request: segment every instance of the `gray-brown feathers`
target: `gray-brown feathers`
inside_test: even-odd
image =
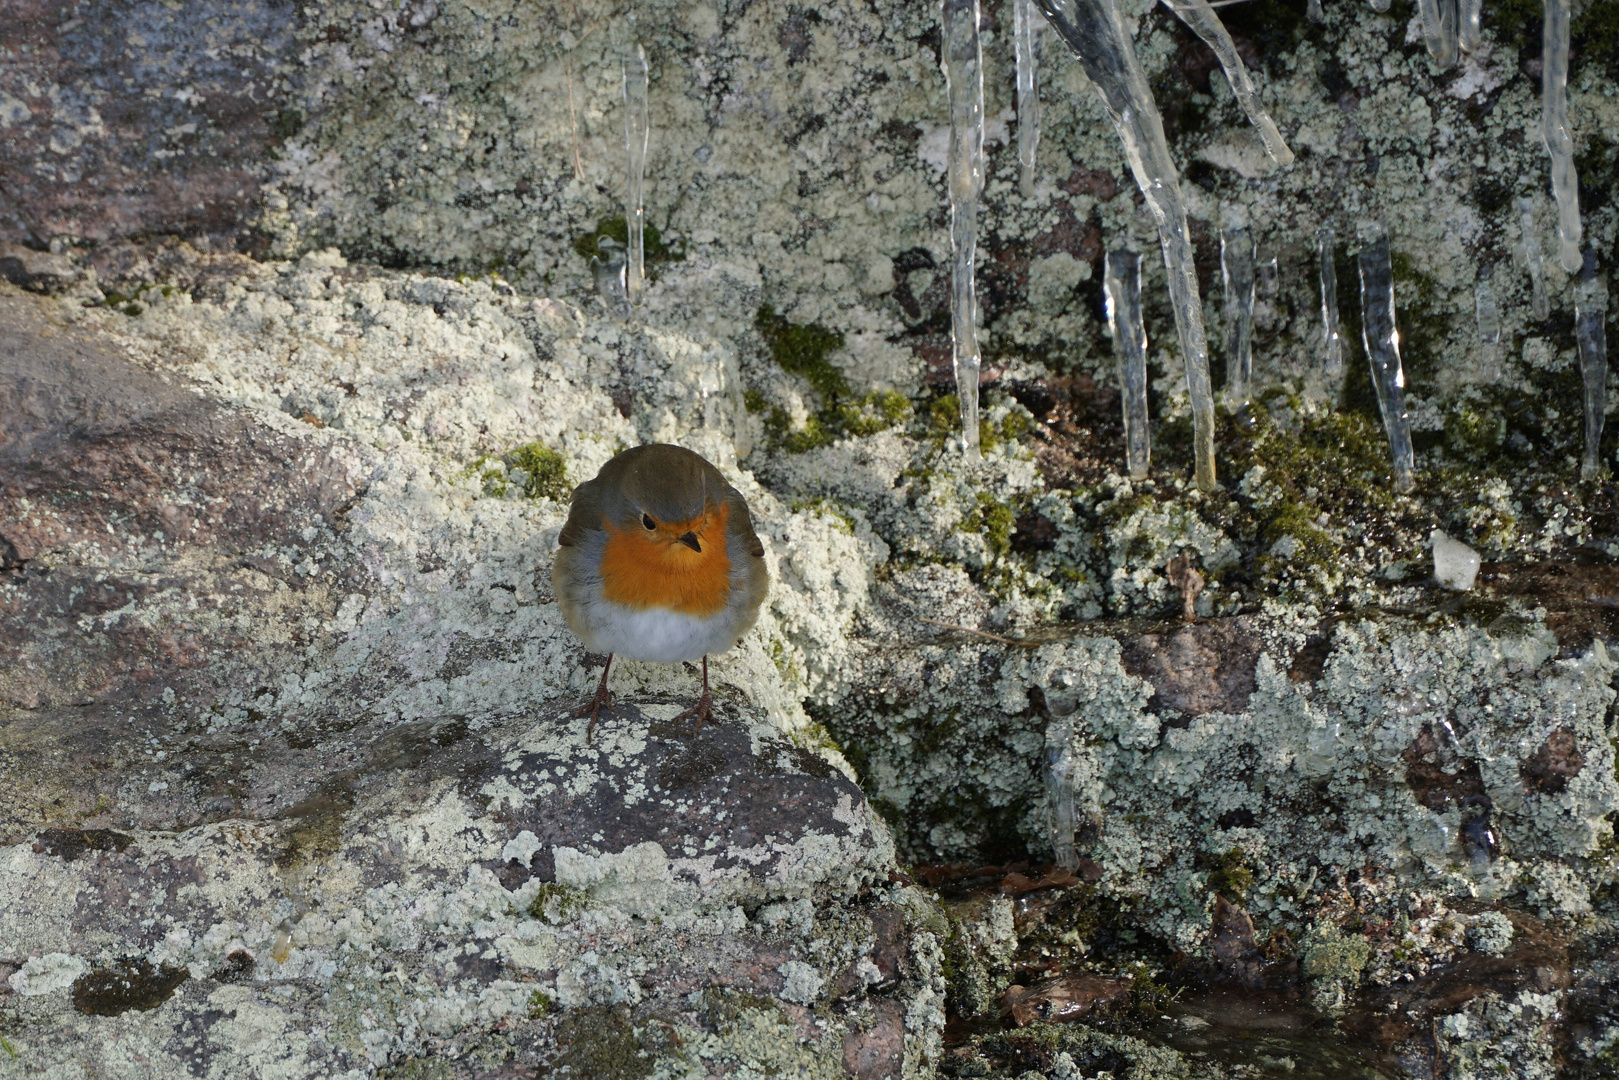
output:
[[[728,504],[728,531],[733,538],[741,537],[748,555],[763,557],[763,547],[753,528],[746,501],[711,463],[696,453],[672,444],[652,444],[625,450],[606,463],[595,478],[576,487],[569,516],[557,542],[566,548],[582,543],[584,530],[600,530],[603,519],[626,531],[636,529],[644,512],[660,522],[688,521],[701,517],[708,505]]]

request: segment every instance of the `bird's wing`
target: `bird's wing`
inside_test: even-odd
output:
[[[743,539],[746,543],[746,550],[753,557],[763,557],[764,548],[752,525],[750,512],[743,496],[728,484],[726,484],[726,497],[730,504],[730,512],[728,516],[728,527],[730,531]]]
[[[597,478],[578,485],[573,492],[569,517],[558,537],[559,545],[565,547],[577,546],[583,542],[587,532],[601,529],[601,481]]]

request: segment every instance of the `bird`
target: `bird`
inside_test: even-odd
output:
[[[694,706],[674,719],[695,718],[694,732],[714,716],[708,676],[708,656],[729,650],[755,623],[769,588],[769,574],[746,500],[707,459],[683,446],[659,443],[630,448],[611,458],[593,479],[579,485],[572,493],[569,516],[559,535],[552,576],[553,591],[566,624],[590,652],[608,656],[595,694],[572,714],[578,718],[588,714],[587,742],[603,709],[611,713],[613,698],[606,688],[614,655],[667,664],[702,659],[702,691]]]

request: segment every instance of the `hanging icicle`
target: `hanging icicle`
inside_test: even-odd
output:
[[[1458,21],[1459,25],[1459,46],[1462,51],[1470,53],[1477,51],[1482,43],[1481,20],[1482,0],[1460,0]]]
[[[1078,864],[1076,845],[1077,821],[1074,785],[1075,758],[1073,744],[1073,723],[1070,716],[1049,720],[1045,734],[1044,759],[1048,836],[1055,863],[1066,869],[1074,869]]]
[[[1123,414],[1127,471],[1131,479],[1145,479],[1149,476],[1150,456],[1146,358],[1147,344],[1140,295],[1140,255],[1126,248],[1107,253],[1105,264],[1104,287],[1107,317],[1117,364]]]
[[[1287,146],[1274,122],[1259,100],[1256,89],[1229,33],[1206,0],[1162,0],[1172,11],[1209,46],[1220,63],[1235,96],[1248,119],[1258,133],[1269,156],[1280,165],[1290,165],[1295,155]]]
[[[977,207],[983,184],[983,99],[978,0],[942,0],[942,65],[947,80],[951,125],[947,181],[951,212],[951,307],[954,373],[960,405],[964,456],[969,460],[980,459],[978,405],[980,358],[976,337],[976,313],[975,272]]]
[[[1255,290],[1255,263],[1256,245],[1252,230],[1245,222],[1225,229],[1221,235],[1221,266],[1224,289],[1224,312],[1227,373],[1226,380],[1226,404],[1229,412],[1236,414],[1248,408],[1252,392],[1252,345]]]
[[[1601,442],[1605,420],[1607,365],[1605,341],[1605,322],[1607,302],[1606,284],[1598,270],[1597,256],[1593,250],[1585,254],[1576,290],[1575,332],[1584,386],[1585,445],[1581,471],[1582,480],[1597,480],[1602,473]]]
[[[1395,312],[1390,244],[1385,225],[1380,222],[1367,222],[1360,229],[1362,245],[1358,260],[1361,291],[1363,343],[1370,363],[1373,382],[1391,450],[1395,491],[1403,493],[1412,490],[1414,458],[1408,419],[1403,398],[1404,382]]]
[[[1207,345],[1185,206],[1156,105],[1115,0],[1037,0],[1045,16],[1081,64],[1100,95],[1122,144],[1127,162],[1158,227],[1182,354],[1185,360],[1192,413],[1196,484],[1205,492],[1217,488],[1213,441],[1214,407],[1207,365]]]
[[[1527,197],[1519,197],[1518,202],[1520,218],[1521,242],[1531,283],[1531,315],[1537,320],[1545,320],[1549,315],[1549,302],[1544,277],[1541,250],[1534,223],[1533,202]]]
[[[1040,131],[1038,81],[1038,64],[1040,37],[1044,27],[1044,19],[1032,0],[1012,0],[1014,8],[1014,28],[1016,71],[1019,177],[1020,192],[1027,198],[1035,195],[1035,170]]]
[[[628,226],[628,262],[626,278],[628,300],[631,305],[638,306],[643,302],[645,281],[644,250],[644,178],[649,138],[648,67],[644,48],[636,43],[633,53],[623,59],[623,94],[625,105],[625,140],[627,160],[626,197],[626,218]]]
[[[1337,380],[1343,374],[1343,345],[1340,326],[1335,263],[1335,238],[1332,229],[1323,227],[1316,233],[1318,250],[1318,277],[1323,330],[1322,353],[1323,372],[1330,379]]]
[[[1568,71],[1570,23],[1569,0],[1544,0],[1542,75],[1542,138],[1551,161],[1552,189],[1558,212],[1559,261],[1565,271],[1572,273],[1580,269],[1582,260],[1580,251],[1581,231],[1573,143],[1568,127],[1566,83]]]
[[[1499,307],[1492,287],[1486,274],[1482,274],[1475,287],[1475,311],[1480,344],[1480,355],[1478,372],[1481,382],[1496,382],[1500,376],[1500,353],[1501,321]]]
[[[1419,0],[1419,9],[1427,51],[1441,69],[1447,69],[1456,63],[1458,56],[1458,17],[1457,0]]]

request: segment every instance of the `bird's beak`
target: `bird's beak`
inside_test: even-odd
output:
[[[678,538],[678,542],[685,544],[695,551],[701,554],[701,548],[698,538],[694,532],[689,531]]]

